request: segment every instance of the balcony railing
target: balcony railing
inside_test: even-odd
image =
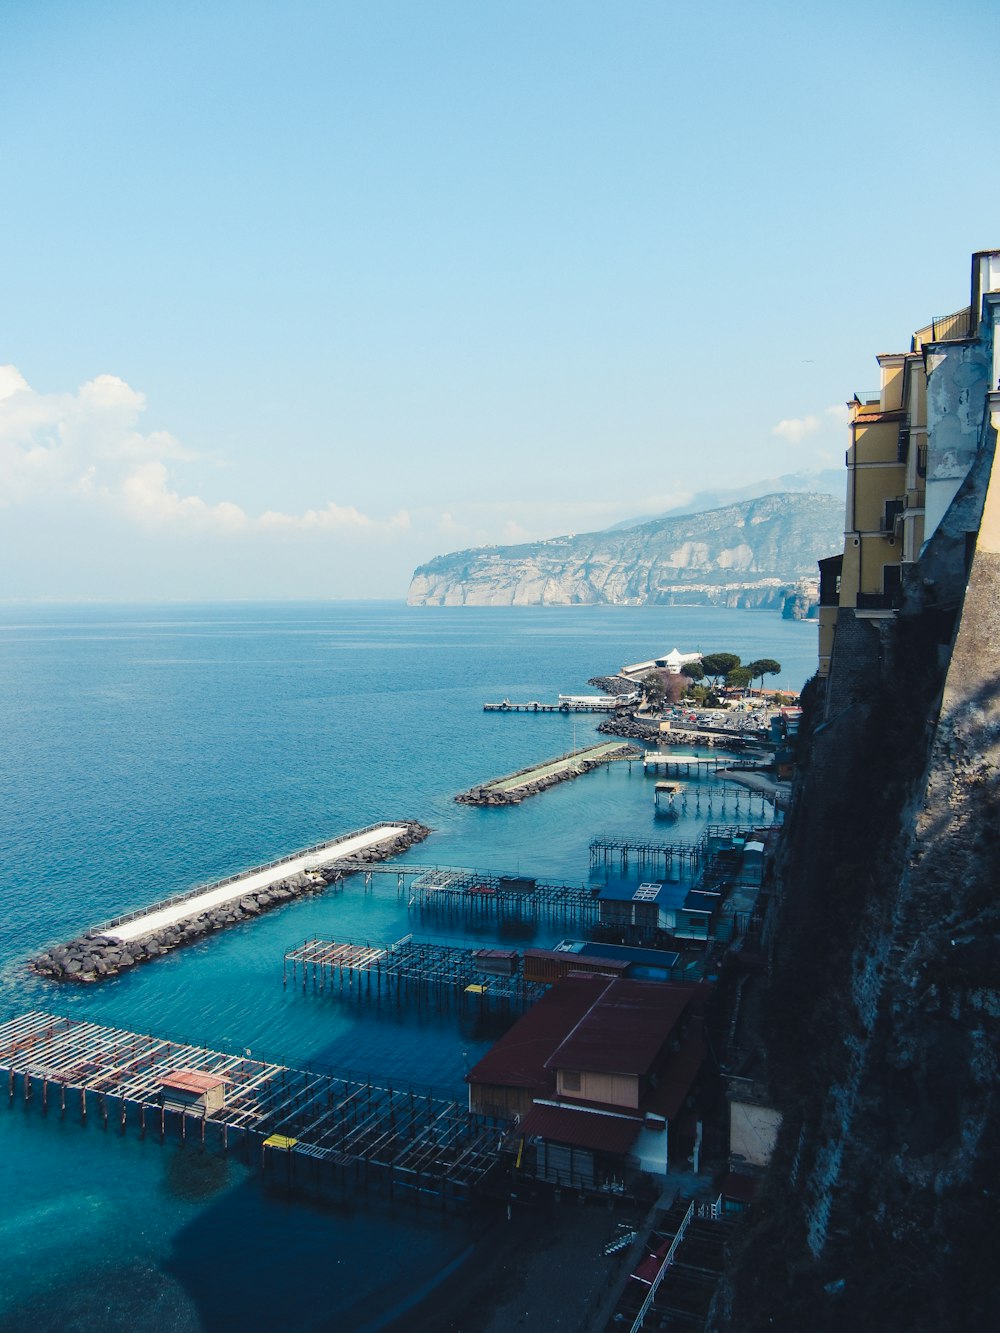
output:
[[[935,316],[930,324],[919,330],[913,335],[912,344],[913,351],[919,351],[923,345],[930,342],[960,339],[970,337],[975,332],[973,311],[970,306],[948,315]]]
[[[871,593],[858,592],[856,596],[856,605],[858,610],[890,610],[899,609],[902,602],[902,592],[900,588],[889,592]]]
[[[879,405],[881,401],[881,389],[875,389],[873,390],[859,390],[854,393],[854,401],[860,405],[866,406],[873,405]]]

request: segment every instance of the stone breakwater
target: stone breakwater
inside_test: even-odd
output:
[[[568,755],[544,765],[535,765],[510,775],[506,778],[479,785],[459,794],[454,798],[457,803],[477,806],[500,807],[519,803],[525,798],[539,793],[560,783],[584,774],[615,760],[641,759],[643,752],[630,745],[611,747],[604,745],[576,755]]]
[[[631,716],[606,720],[597,729],[600,733],[638,740],[661,747],[677,745],[686,747],[719,748],[738,750],[761,743],[758,734],[747,735],[737,731],[710,731],[699,729],[684,730],[673,726],[669,731],[659,731],[659,722],[642,720]]]
[[[296,898],[321,891],[331,884],[341,884],[345,874],[338,866],[335,845],[330,848],[331,862],[282,877],[262,888],[256,888],[225,903],[196,913],[127,941],[115,938],[106,926],[93,929],[66,944],[51,948],[30,960],[33,972],[59,981],[96,982],[153,959],[215,931],[246,921]],[[405,831],[380,844],[350,854],[350,862],[374,863],[401,853],[428,836],[430,829],[414,821],[400,821]]]

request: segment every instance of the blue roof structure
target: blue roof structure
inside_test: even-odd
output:
[[[637,887],[634,883],[612,883],[601,887],[599,897],[604,900],[621,901],[655,902],[658,907],[668,910],[682,908],[690,891],[689,886],[675,883],[644,884]]]

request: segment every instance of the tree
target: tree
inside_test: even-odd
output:
[[[651,671],[641,681],[647,704],[655,710],[662,706],[667,693],[665,680],[659,672]]]
[[[750,667],[741,665],[734,668],[726,674],[725,681],[727,688],[733,689],[737,689],[745,691],[753,678]]]
[[[693,682],[697,682],[703,680],[705,676],[705,671],[700,661],[695,661],[684,664],[680,669],[680,674]]]
[[[702,657],[701,664],[705,674],[711,681],[711,686],[713,690],[718,688],[719,681],[735,668],[740,666],[741,660],[739,656],[731,653],[720,652],[711,654]]]
[[[752,679],[759,678],[761,691],[763,691],[763,679],[766,674],[779,675],[782,669],[780,662],[773,659],[758,659],[748,664]]]

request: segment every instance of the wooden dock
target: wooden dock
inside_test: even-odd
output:
[[[572,752],[530,767],[510,775],[480,784],[456,796],[455,800],[460,803],[481,806],[503,806],[520,803],[525,797],[536,794],[560,782],[580,776],[610,762],[642,759],[642,752],[632,745],[614,740]]]
[[[666,777],[675,779],[714,776],[724,770],[741,772],[770,771],[771,760],[754,761],[687,755],[678,755],[671,752],[649,751],[642,758],[644,772],[663,773]]]
[[[434,1196],[442,1206],[467,1201],[494,1170],[507,1123],[472,1113],[445,1095],[349,1076],[282,1065],[40,1012],[31,1012],[0,1025],[0,1074],[6,1075],[10,1103],[19,1096],[45,1114],[72,1115],[124,1134],[130,1125],[140,1133],[240,1153],[267,1171],[280,1170],[283,1183],[324,1190],[378,1187],[390,1197]]]
[[[432,1002],[441,1007],[449,1003],[480,1008],[496,1006],[509,1013],[531,1006],[546,988],[523,980],[519,955],[514,951],[420,941],[408,936],[392,944],[378,945],[352,940],[339,941],[311,939],[284,954],[283,982],[317,990],[404,1003]]]
[[[545,703],[538,701],[516,702],[506,699],[498,703],[483,703],[483,712],[520,713],[614,713],[624,708],[634,701],[635,696],[560,696],[556,703]]]

